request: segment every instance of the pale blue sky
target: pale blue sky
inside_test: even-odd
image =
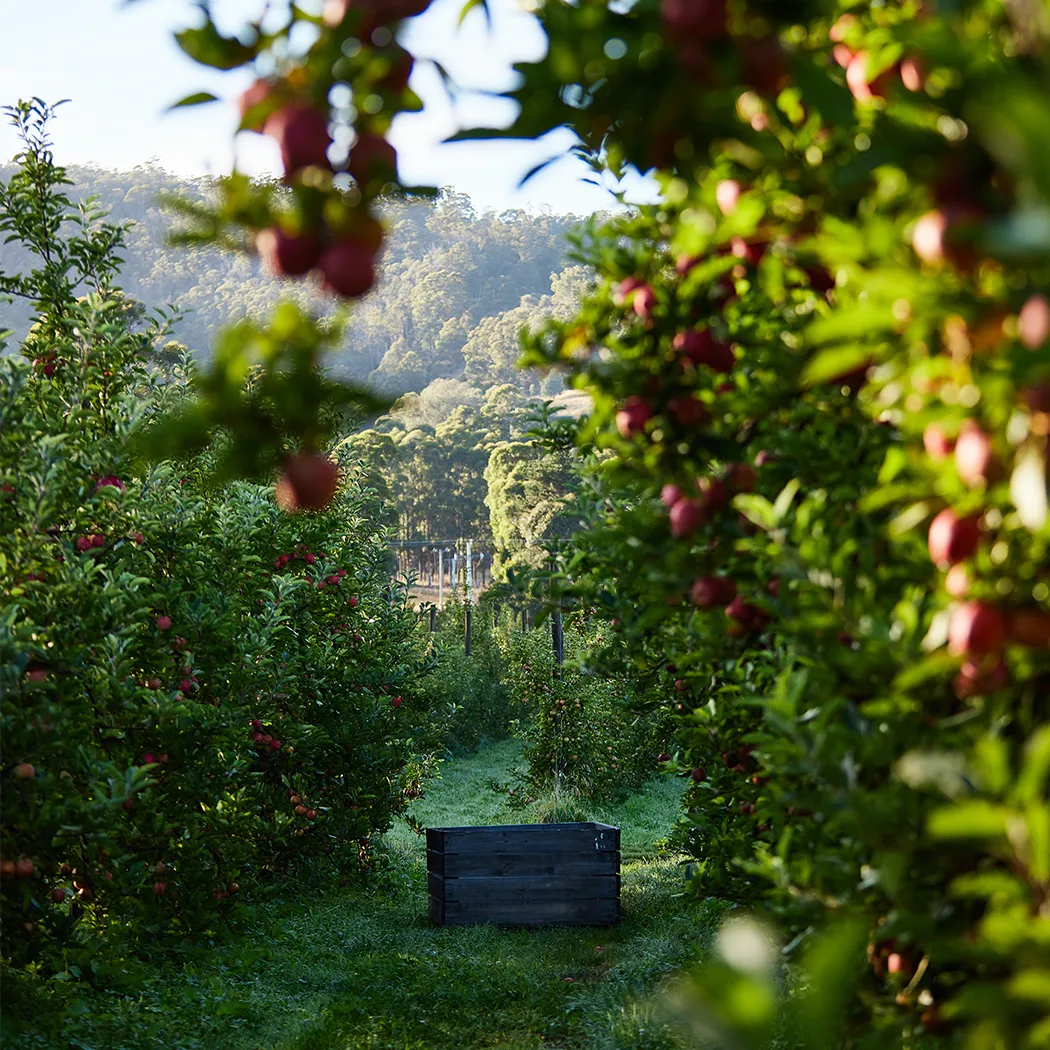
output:
[[[173,44],[172,30],[193,23],[195,10],[190,0],[142,0],[126,6],[117,0],[0,0],[0,104],[35,95],[48,101],[69,98],[53,128],[56,157],[62,163],[128,168],[155,158],[166,168],[184,176],[228,171],[236,119],[231,101],[251,79],[245,71],[220,75],[196,66]],[[519,191],[516,184],[531,166],[571,145],[569,133],[557,133],[541,144],[495,142],[439,145],[460,123],[509,121],[508,105],[477,96],[460,100],[454,110],[433,68],[419,65],[411,84],[427,105],[424,113],[399,117],[391,136],[400,153],[402,178],[409,183],[447,185],[469,194],[480,208],[543,207],[583,214],[614,205],[611,195],[582,181],[589,171],[570,156],[558,161]],[[542,56],[546,42],[537,22],[513,0],[494,0],[494,29],[491,36],[480,10],[471,14],[461,28],[455,28],[462,0],[436,0],[426,14],[406,24],[403,39],[417,55],[437,58],[462,83],[474,88],[505,89],[512,81],[511,62]],[[248,133],[237,136],[236,147],[241,169],[256,174],[279,168],[275,147],[266,138]],[[224,22],[258,16],[265,0],[216,0],[215,12]],[[211,90],[225,101],[165,114],[169,103],[198,89]],[[8,160],[17,149],[12,131],[0,125],[0,159]],[[647,191],[640,179],[634,179],[635,194]]]

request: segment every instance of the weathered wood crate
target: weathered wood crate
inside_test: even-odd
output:
[[[620,922],[620,829],[599,823],[568,823],[427,829],[429,915],[439,925],[490,923],[505,925],[612,925]]]

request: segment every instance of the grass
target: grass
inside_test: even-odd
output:
[[[59,1041],[25,1034],[10,1044],[13,1050],[59,1046],[96,1050],[215,1050],[379,1050],[593,1048],[597,1050],[663,1050],[677,1045],[647,1004],[646,994],[706,943],[725,910],[719,904],[687,905],[674,897],[682,880],[677,859],[658,848],[678,813],[681,784],[655,780],[617,805],[595,806],[588,816],[621,826],[623,846],[622,926],[612,929],[507,930],[490,927],[434,928],[426,917],[425,847],[408,825],[401,822],[386,835],[390,864],[373,885],[289,904],[263,916],[237,939],[198,948],[180,957],[162,956],[144,977],[121,990],[90,993],[68,1018]],[[445,766],[444,776],[413,807],[412,816],[428,826],[527,822],[505,789],[521,756],[511,740]]]

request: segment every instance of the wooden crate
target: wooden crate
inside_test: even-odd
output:
[[[438,925],[459,925],[485,922],[506,925],[612,925],[620,922],[620,829],[599,823],[568,823],[427,829],[429,915]]]

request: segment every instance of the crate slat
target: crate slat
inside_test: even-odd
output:
[[[620,921],[619,901],[613,898],[577,900],[537,901],[519,905],[496,901],[478,902],[439,902],[443,925],[466,925],[478,923],[489,923],[511,926],[566,925],[614,925]]]
[[[619,875],[596,875],[458,878],[447,879],[432,873],[427,881],[430,894],[444,899],[446,903],[455,902],[465,903],[495,901],[526,903],[533,901],[572,900],[619,897]]]
[[[427,849],[447,854],[478,853],[484,854],[526,852],[563,853],[614,852],[620,849],[620,829],[598,824],[520,825],[466,828],[427,829]]]
[[[530,852],[496,853],[470,853],[450,854],[428,851],[428,870],[448,878],[490,876],[587,875],[614,875],[619,872],[619,853],[611,851],[596,851],[587,854]]]

